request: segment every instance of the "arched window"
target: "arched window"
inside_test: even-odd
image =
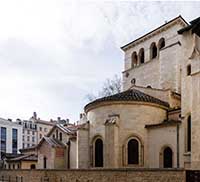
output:
[[[60,131],[59,136],[60,141],[62,141],[62,133]]]
[[[163,152],[163,167],[166,168],[172,168],[173,164],[173,153],[170,147],[166,147]]]
[[[138,60],[137,53],[135,52],[133,52],[132,57],[132,65],[131,65],[133,69],[135,66],[137,66],[138,62]]]
[[[56,139],[58,139],[58,130],[56,130]]]
[[[190,152],[191,150],[191,116],[192,115],[188,116],[187,123],[187,151]]]
[[[139,164],[139,144],[137,140],[135,139],[130,139],[128,143],[128,164]]]
[[[99,137],[97,140],[96,138],[95,145],[95,167],[103,167],[103,142]]]
[[[36,169],[36,168],[35,164],[31,164],[30,169]]]
[[[139,52],[139,63],[142,64],[145,62],[144,48],[141,48]]]
[[[45,156],[43,159],[43,166],[45,170],[47,167],[47,158]]]
[[[163,38],[161,38],[158,43],[158,46],[159,50],[165,47],[165,39]]]
[[[153,42],[150,47],[150,59],[153,59],[157,57],[157,47],[155,43],[156,42]]]

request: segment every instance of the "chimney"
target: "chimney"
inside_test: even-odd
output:
[[[11,122],[12,122],[12,119],[8,118],[7,120]]]
[[[57,121],[60,122],[61,121],[61,117],[57,117]]]
[[[35,112],[33,112],[33,119],[35,119],[36,121],[37,117],[37,113]]]
[[[84,114],[80,113],[80,119],[82,119],[83,115]]]
[[[69,119],[66,119],[66,124],[69,124]]]

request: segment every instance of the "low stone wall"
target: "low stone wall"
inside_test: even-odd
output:
[[[89,170],[0,170],[0,182],[9,182],[7,181],[14,182],[185,182],[185,171],[180,169],[163,170],[161,169],[91,169]]]

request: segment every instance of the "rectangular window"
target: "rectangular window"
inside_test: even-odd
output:
[[[30,137],[28,135],[27,137],[27,141],[30,141]]]
[[[18,130],[16,129],[12,129],[12,153],[15,153],[16,155],[18,148],[17,149],[18,146],[18,141],[17,143],[18,134]]]
[[[36,132],[32,131],[32,135],[36,134],[34,133]]]
[[[35,138],[33,136],[32,138],[32,142],[35,142]]]
[[[27,130],[27,134],[30,134],[30,132],[31,131]]]
[[[187,76],[190,76],[191,74],[191,67],[190,63],[187,67]]]
[[[42,131],[42,127],[38,128],[41,130],[39,131]]]
[[[6,152],[6,128],[5,127],[1,127],[1,149],[0,147],[1,151],[2,152]]]

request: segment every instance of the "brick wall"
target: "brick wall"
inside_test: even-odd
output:
[[[8,181],[13,182],[11,181],[20,182],[109,182],[165,182],[185,182],[185,170],[170,169],[172,170],[150,169],[92,169],[90,170],[0,170],[0,181]]]

